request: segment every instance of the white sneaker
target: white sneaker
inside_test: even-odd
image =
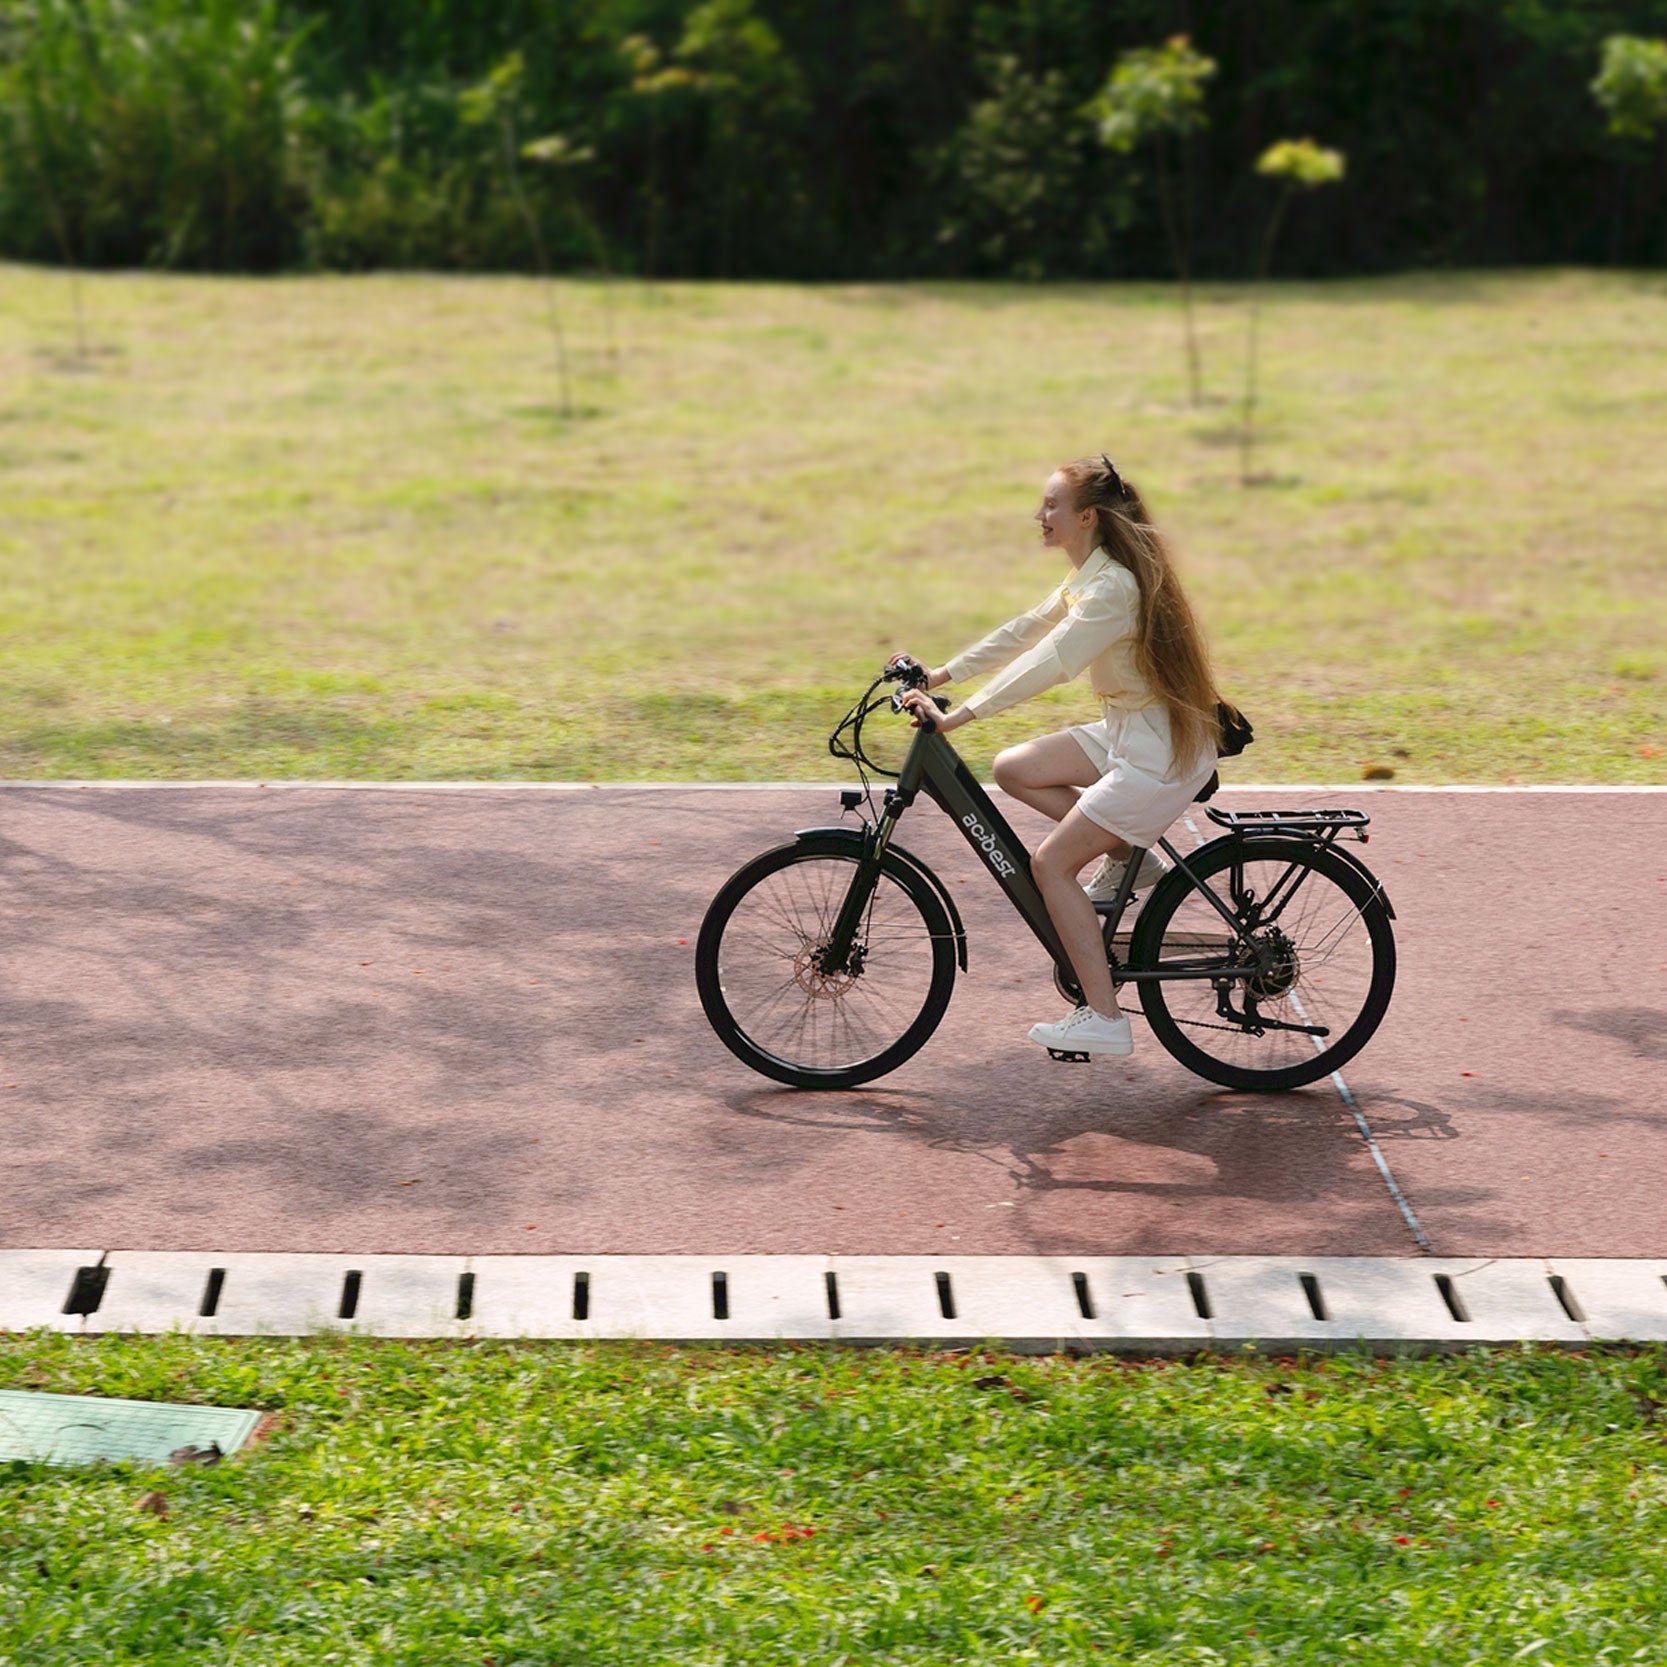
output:
[[[1098,1053],[1112,1055],[1128,1055],[1132,1053],[1132,1033],[1128,1017],[1107,1018],[1085,1004],[1058,1022],[1036,1024],[1028,1033],[1031,1040],[1041,1045],[1064,1052]]]
[[[1084,887],[1090,900],[1097,903],[1113,901],[1121,884],[1126,861],[1106,856]],[[1148,850],[1136,874],[1134,889],[1137,893],[1154,885],[1169,871],[1169,866],[1157,852]]]

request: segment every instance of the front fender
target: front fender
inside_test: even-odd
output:
[[[954,933],[958,963],[963,973],[968,968],[968,956],[965,929],[955,902],[941,879],[918,857],[894,841],[887,846],[887,851],[930,885],[945,909]],[[849,826],[837,825],[796,830],[795,841],[804,842],[814,839],[825,839],[847,844],[851,847],[853,856],[860,857],[864,846],[863,830]]]

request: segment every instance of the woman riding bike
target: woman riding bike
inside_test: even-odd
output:
[[[1032,858],[1031,869],[1080,985],[1085,1002],[1060,1021],[1032,1026],[1029,1039],[1055,1050],[1115,1055],[1132,1053],[1130,1022],[1120,1011],[1094,902],[1115,897],[1131,848],[1151,848],[1205,786],[1215,768],[1219,731],[1216,690],[1202,633],[1179,584],[1168,549],[1136,491],[1103,454],[1063,464],[1047,479],[1037,512],[1043,546],[1064,551],[1072,571],[1046,599],[928,674],[928,690],[994,670],[999,674],[963,703],[941,713],[925,690],[910,690],[900,698],[920,723],[946,731],[1002,711],[1086,672],[1102,708],[1102,719],[1012,747],[996,757],[993,776],[1001,789],[1057,822]],[[1134,882],[1142,890],[1161,878],[1168,866],[1150,849]],[[1095,857],[1102,861],[1085,889],[1076,876]]]

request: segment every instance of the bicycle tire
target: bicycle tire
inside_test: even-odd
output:
[[[1394,987],[1396,954],[1389,913],[1375,879],[1340,854],[1304,840],[1229,836],[1212,842],[1188,859],[1199,880],[1208,882],[1241,861],[1248,892],[1264,899],[1290,866],[1305,870],[1272,927],[1262,929],[1269,970],[1257,979],[1233,982],[1233,1005],[1271,1019],[1329,1027],[1325,1039],[1292,1030],[1253,1031],[1230,1023],[1217,1013],[1217,989],[1207,980],[1139,981],[1142,1006],[1155,1037],[1179,1063],[1208,1080],[1237,1089],[1277,1091],[1303,1086],[1329,1074],[1364,1048],[1384,1015]],[[1178,868],[1159,882],[1137,920],[1130,944],[1130,967],[1138,969],[1182,960],[1204,967],[1217,952],[1224,967],[1240,954],[1226,924]],[[1213,886],[1243,925],[1255,912],[1256,902],[1243,906]],[[1273,930],[1285,934],[1286,949],[1265,935]]]
[[[832,1089],[854,1087],[893,1070],[921,1048],[940,1022],[953,990],[956,962],[953,927],[928,881],[889,852],[883,855],[873,897],[856,939],[858,968],[828,979],[811,962],[817,942],[824,941],[856,872],[858,853],[849,840],[806,840],[765,852],[738,870],[709,905],[697,942],[696,981],[705,1014],[722,1043],[754,1071],[799,1088]]]

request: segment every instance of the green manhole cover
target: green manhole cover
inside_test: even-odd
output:
[[[17,1391],[0,1391],[0,1462],[19,1460],[67,1465],[106,1461],[135,1461],[152,1464],[189,1461],[196,1456],[235,1452],[249,1438],[263,1417],[259,1411]]]

